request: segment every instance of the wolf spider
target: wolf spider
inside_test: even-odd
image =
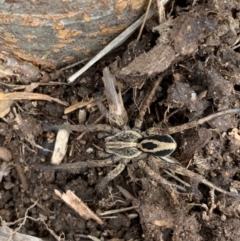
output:
[[[131,130],[126,127],[123,129],[113,128],[109,125],[95,125],[89,130],[91,131],[106,132],[110,135],[105,138],[105,152],[111,155],[104,160],[98,161],[98,166],[101,162],[104,166],[105,165],[110,162],[113,163],[119,162],[116,168],[104,177],[98,186],[98,189],[101,190],[106,187],[109,182],[119,175],[130,161],[137,161],[141,159],[145,159],[148,154],[160,157],[167,156],[169,155],[176,149],[177,145],[174,139],[169,135],[156,135],[146,136],[137,129],[135,128]]]
[[[130,161],[139,161],[140,165],[146,167],[142,161],[148,159],[149,155],[154,159],[161,158],[166,162],[159,165],[166,169],[170,169],[182,175],[185,175],[207,185],[211,188],[225,194],[239,198],[238,195],[224,190],[209,182],[201,176],[182,167],[172,159],[169,157],[175,150],[177,146],[176,142],[169,134],[175,133],[187,129],[191,128],[208,121],[221,115],[239,113],[240,109],[231,109],[213,114],[196,121],[190,122],[177,127],[168,128],[168,134],[161,134],[161,130],[157,127],[150,128],[144,132],[140,131],[145,113],[155,93],[157,87],[160,83],[161,79],[160,77],[155,83],[150,93],[146,99],[135,121],[134,127],[131,130],[124,120],[119,121],[119,117],[115,118],[110,112],[106,112],[106,115],[114,120],[114,123],[117,123],[118,128],[112,126],[107,124],[100,124],[84,126],[85,125],[73,125],[65,124],[61,126],[55,126],[45,128],[45,130],[55,130],[64,128],[70,131],[77,131],[81,132],[85,131],[94,132],[105,132],[109,134],[105,139],[105,151],[109,154],[108,158],[101,160],[89,160],[85,162],[78,162],[67,164],[61,164],[57,166],[50,165],[40,167],[45,170],[67,170],[71,169],[75,171],[84,167],[99,167],[110,166],[118,162],[118,165],[109,173],[105,176],[97,186],[97,190],[102,190],[106,187],[108,183],[119,175]],[[102,109],[101,103],[98,108]]]

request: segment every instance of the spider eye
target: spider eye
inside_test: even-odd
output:
[[[167,156],[171,154],[171,153],[175,151],[176,147],[177,146],[175,141],[171,136],[167,135],[155,135],[144,138],[138,145],[138,148],[142,150],[143,152],[151,154],[157,156]]]

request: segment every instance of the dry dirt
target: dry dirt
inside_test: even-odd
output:
[[[0,218],[8,223],[24,217],[27,210],[37,200],[37,204],[28,211],[28,216],[39,220],[37,222],[28,218],[18,231],[47,240],[55,240],[43,223],[58,235],[64,234],[65,240],[107,240],[118,241],[122,240],[205,241],[240,241],[240,201],[236,198],[215,191],[191,178],[161,169],[147,158],[144,160],[155,173],[169,181],[173,185],[162,185],[148,176],[144,170],[139,168],[138,163],[130,162],[125,170],[100,193],[95,187],[113,167],[83,168],[79,170],[45,171],[35,167],[39,164],[50,165],[51,153],[36,148],[36,144],[52,150],[57,132],[44,130],[44,124],[60,125],[67,121],[72,124],[79,124],[77,110],[64,116],[64,106],[54,102],[22,100],[14,103],[15,113],[11,111],[5,119],[0,121],[0,146],[10,150],[13,157],[7,168],[2,163],[1,170],[2,180],[0,184]],[[38,86],[33,92],[48,95],[66,102],[71,105],[77,102],[86,101],[96,94],[103,94],[102,67],[109,66],[122,90],[124,104],[129,116],[129,125],[132,126],[143,101],[160,74],[163,78],[144,117],[143,131],[153,126],[157,126],[165,132],[171,127],[199,119],[222,110],[240,107],[239,97],[240,93],[240,4],[238,0],[222,1],[178,1],[166,7],[167,20],[158,26],[157,16],[147,22],[142,39],[136,44],[132,42],[122,47],[100,62],[72,85],[47,84]],[[171,135],[179,146],[172,156],[179,161],[182,166],[200,175],[215,185],[225,190],[238,193],[240,187],[239,164],[240,138],[235,128],[239,127],[239,114],[222,115],[200,126]],[[72,131],[68,143],[68,150],[63,162],[68,163],[98,159],[103,156],[99,149],[104,149],[104,143],[97,133],[86,133],[79,138],[80,133]],[[96,215],[108,210],[114,210],[134,206],[131,210],[109,215],[103,219],[104,224],[100,225],[95,221],[82,218],[55,195],[54,189],[64,192],[71,189]],[[96,105],[89,104],[83,108],[86,112],[85,125],[92,124],[102,115]],[[63,72],[57,81],[64,82],[77,69],[73,69]],[[0,86],[3,91],[13,91],[9,80],[2,79]],[[97,123],[109,123],[105,117]],[[10,225],[13,231],[19,224]],[[182,180],[175,180],[173,174]],[[88,234],[99,239],[87,237]]]

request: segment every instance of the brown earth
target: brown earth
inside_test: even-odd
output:
[[[172,184],[162,185],[147,175],[145,170],[139,167],[138,163],[130,162],[125,170],[100,193],[95,187],[114,166],[93,168],[81,168],[77,170],[47,171],[37,168],[38,164],[49,165],[51,154],[36,147],[37,144],[47,149],[53,148],[57,132],[44,130],[44,125],[60,125],[67,121],[72,124],[79,124],[78,110],[64,115],[64,106],[56,102],[21,100],[13,103],[11,112],[0,121],[0,146],[11,150],[12,161],[3,160],[1,166],[2,180],[0,184],[0,215],[2,219],[2,226],[8,225],[13,231],[19,226],[29,207],[28,216],[18,232],[38,237],[47,240],[55,240],[46,226],[58,235],[64,234],[66,240],[147,240],[179,241],[184,240],[204,241],[211,240],[240,240],[239,199],[215,191],[190,177],[177,174],[170,170],[167,172],[149,159],[144,160],[155,174],[168,180]],[[144,117],[142,132],[155,125],[165,132],[171,127],[197,120],[219,111],[240,107],[239,97],[240,93],[240,2],[232,0],[204,1],[177,1],[166,8],[167,20],[159,25],[157,16],[146,23],[146,28],[141,40],[121,47],[89,70],[86,74],[71,85],[61,84],[77,69],[65,70],[54,84],[41,83],[34,89],[34,93],[41,93],[64,101],[71,105],[77,102],[87,101],[96,94],[103,94],[102,67],[109,66],[117,80],[117,84],[122,90],[123,101],[129,117],[129,124],[131,128],[143,101],[161,73],[163,78]],[[201,176],[222,189],[237,193],[239,188],[240,138],[236,129],[239,125],[239,115],[229,114],[211,120],[204,124],[172,135],[179,146],[172,156],[180,162],[181,166]],[[80,133],[72,131],[69,138],[67,154],[62,162],[71,163],[102,158],[103,154],[99,151],[104,149],[104,139],[96,133],[86,133],[79,138]],[[99,225],[96,221],[84,219],[69,207],[54,193],[55,188],[63,193],[70,189],[97,215],[108,210],[114,210],[134,206],[131,210],[108,215],[103,221],[103,225]],[[88,125],[93,123],[102,115],[96,105],[89,103],[83,107],[87,114],[82,124]],[[3,92],[15,92],[19,86],[26,87],[18,83],[16,79],[3,78],[0,85]],[[4,155],[0,149],[1,159],[5,158],[7,150],[3,149]],[[103,118],[97,123],[108,123],[107,118]],[[18,219],[19,223],[9,224]],[[30,206],[37,201],[36,206]],[[174,175],[182,180],[175,179]]]

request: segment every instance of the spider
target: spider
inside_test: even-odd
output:
[[[142,160],[146,160],[150,156],[155,159],[159,157],[170,163],[165,164],[160,166],[171,169],[179,173],[184,174],[199,181],[220,192],[239,198],[236,194],[233,194],[215,186],[199,175],[183,168],[170,158],[170,155],[174,152],[177,147],[175,140],[168,134],[161,134],[161,130],[157,127],[153,127],[143,132],[140,131],[145,113],[162,78],[159,78],[154,84],[152,89],[141,109],[135,121],[134,127],[131,130],[121,115],[115,118],[110,109],[110,113],[103,108],[101,104],[98,105],[101,111],[106,113],[105,114],[119,127],[117,128],[107,124],[100,124],[84,126],[85,125],[71,125],[67,124],[60,126],[45,127],[45,130],[54,130],[64,128],[70,131],[106,132],[108,135],[105,139],[105,150],[109,155],[109,157],[103,160],[91,160],[84,162],[79,162],[68,164],[61,164],[57,166],[45,166],[41,169],[48,170],[64,170],[71,169],[76,170],[85,167],[101,167],[113,165],[114,162],[119,164],[109,173],[105,176],[97,186],[97,190],[103,190],[108,184],[108,183],[119,175],[130,161],[141,161],[141,165],[143,165]],[[228,110],[219,112],[204,118],[180,126],[169,128],[168,133],[173,133],[194,127],[224,114],[239,113],[240,109],[230,109]],[[108,83],[104,85],[106,90],[111,89],[110,94],[113,96],[120,96],[116,93],[111,93],[115,90],[114,83],[111,79],[106,77],[108,81]],[[114,100],[108,101],[111,108],[110,103],[115,101]],[[121,99],[119,103],[123,103]]]
[[[111,163],[118,161],[119,163],[116,168],[105,177],[98,186],[98,189],[101,190],[106,187],[108,183],[120,174],[124,169],[127,164],[131,161],[136,161],[145,158],[148,154],[160,157],[168,156],[173,153],[177,146],[175,140],[169,135],[153,135],[144,137],[142,133],[140,134],[138,129],[128,130],[126,129],[122,130],[115,128],[114,129],[110,126],[96,125],[95,128],[92,128],[91,131],[102,131],[110,133],[105,139],[105,151],[111,156],[106,159],[99,162],[105,163],[111,160]]]

